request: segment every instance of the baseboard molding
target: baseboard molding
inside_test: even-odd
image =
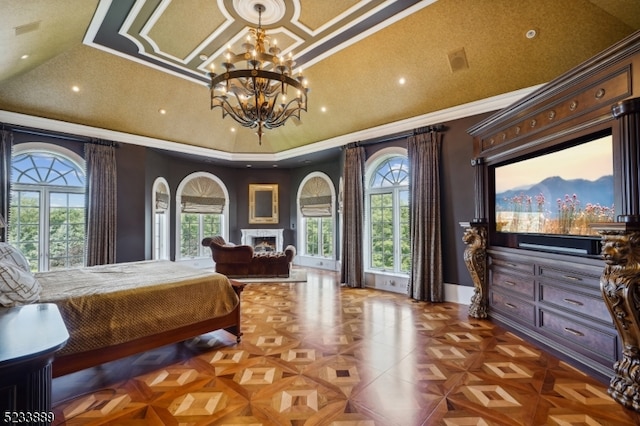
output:
[[[445,301],[455,303],[466,305],[470,305],[472,297],[474,293],[474,287],[446,283],[444,284],[445,296]]]

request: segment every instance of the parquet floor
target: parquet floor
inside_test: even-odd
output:
[[[225,332],[211,333],[195,343],[173,345],[53,380],[55,424],[178,425],[320,425],[351,426],[390,425],[640,425],[640,416],[624,409],[609,398],[604,385],[488,321],[469,319],[465,305],[416,303],[405,296],[367,289],[340,288],[334,273],[309,270],[307,283],[248,284],[243,294],[243,341],[239,344]]]

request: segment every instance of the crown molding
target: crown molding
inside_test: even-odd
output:
[[[352,142],[367,140],[412,130],[418,128],[455,120],[504,108],[518,101],[543,85],[539,85],[496,96],[407,119],[344,135],[276,153],[267,154],[243,153],[232,153],[153,138],[96,127],[8,111],[0,109],[0,123],[50,131],[54,132],[113,141],[212,158],[232,162],[277,162],[329,149],[340,147]]]

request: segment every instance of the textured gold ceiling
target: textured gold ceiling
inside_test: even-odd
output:
[[[279,21],[265,26],[281,47],[303,53],[305,75],[310,83],[309,112],[303,113],[301,123],[290,121],[282,128],[266,131],[261,147],[253,130],[241,128],[230,118],[222,120],[220,110],[209,110],[209,94],[204,77],[206,68],[229,43],[236,47],[250,23],[241,19],[236,9],[256,0],[174,0],[134,1],[136,12],[128,16],[125,41],[142,55],[138,58],[83,40],[103,24],[104,10],[123,0],[64,0],[64,8],[58,0],[0,0],[0,110],[43,117],[229,153],[277,153],[303,146],[312,146],[342,136],[547,82],[640,29],[640,1],[634,0],[454,0],[422,1],[396,13],[389,12],[403,1],[280,0],[286,7]],[[382,11],[389,14],[385,22],[368,29],[367,19]],[[450,59],[464,51],[467,66],[453,72]],[[538,36],[532,40],[524,36],[529,29],[537,29]],[[397,83],[401,76],[408,82],[403,86]],[[81,89],[76,93],[70,89],[75,84]]]

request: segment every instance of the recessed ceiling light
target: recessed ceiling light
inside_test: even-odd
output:
[[[406,83],[406,79],[403,77],[401,77],[398,82],[399,82],[400,85],[404,85]]]
[[[25,54],[21,56],[21,59],[26,59],[30,56],[27,54]]]
[[[163,115],[165,115],[167,111],[164,109],[159,109],[158,112]]]
[[[321,112],[323,112],[323,113],[327,111],[327,108],[323,106],[321,108]]]
[[[525,33],[525,37],[528,39],[532,39],[536,37],[538,31],[535,29],[530,29]]]
[[[207,55],[201,54],[200,56],[199,54],[199,59],[203,61],[204,61],[208,59],[208,56]]]
[[[75,85],[73,86],[72,87],[72,91],[77,92],[81,91],[80,90],[79,86]]]
[[[235,127],[231,127],[230,130],[231,132],[235,132],[236,131]]]

